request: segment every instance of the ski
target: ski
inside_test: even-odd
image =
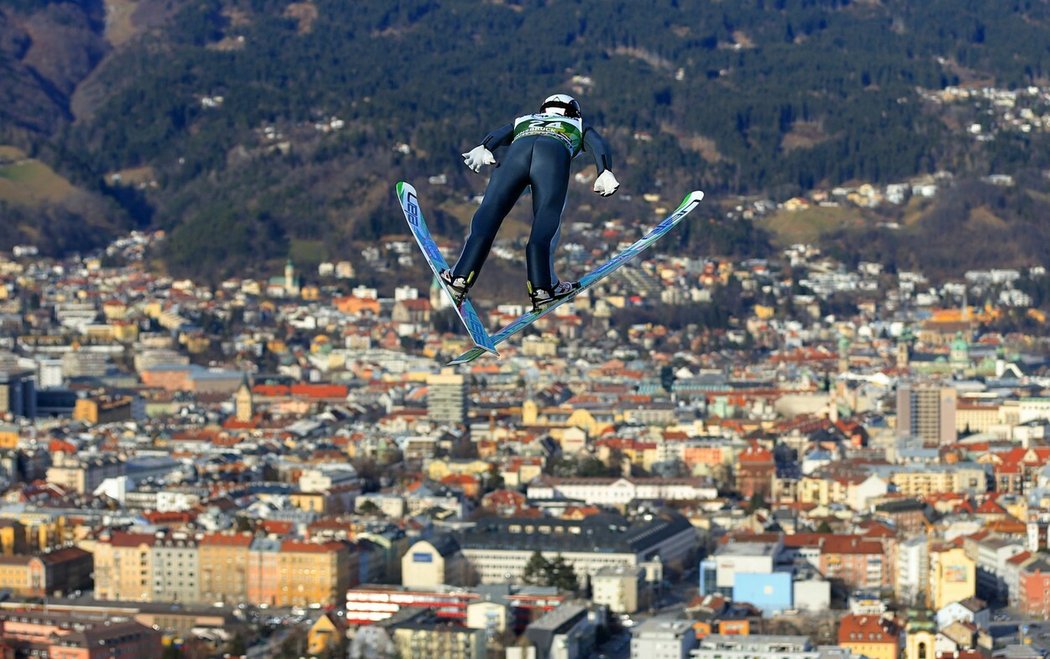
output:
[[[480,355],[486,352],[498,356],[495,346],[476,310],[468,298],[461,303],[457,305],[451,292],[440,276],[441,271],[449,267],[428,229],[418,202],[418,198],[415,188],[409,183],[402,181],[396,184],[396,193],[411,231],[435,277],[447,296],[475,346],[474,350],[478,350]]]
[[[704,196],[703,191],[693,191],[687,195],[677,209],[640,239],[597,268],[580,279],[580,287],[569,296],[560,299],[538,312],[530,310],[490,337],[493,346],[498,345],[577,296],[582,292],[589,289],[650,246],[669,231],[698,206]],[[486,351],[478,347],[469,350],[451,361],[447,365],[456,365],[468,363],[478,358]]]

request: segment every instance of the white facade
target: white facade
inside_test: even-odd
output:
[[[930,567],[927,540],[925,534],[905,540],[898,545],[896,572],[896,582],[897,595],[902,601],[914,603],[927,591]]]
[[[633,630],[631,642],[631,659],[688,659],[690,650],[695,646],[696,638],[690,621],[664,618],[651,618]]]
[[[552,560],[560,556],[573,568],[581,582],[597,574],[602,568],[617,567],[632,568],[642,566],[647,555],[658,554],[665,563],[683,560],[696,545],[696,533],[691,527],[660,541],[641,549],[638,553],[595,551],[591,549],[575,551],[541,551],[545,559]],[[464,547],[462,551],[480,582],[486,584],[520,582],[525,565],[534,552],[533,549],[509,549],[490,547]]]
[[[716,587],[721,588],[733,588],[735,581],[735,574],[740,573],[767,574],[773,573],[775,560],[779,551],[780,543],[759,543],[734,543],[720,547],[713,558],[716,566]]]
[[[830,610],[831,602],[831,590],[829,581],[813,579],[794,581],[793,586],[793,597],[794,607],[802,612],[816,613]]]
[[[641,591],[644,587],[645,575],[645,569],[641,567],[633,568],[621,566],[601,569],[592,578],[592,595],[591,600],[596,604],[607,606],[612,613],[634,613],[639,609],[640,603]]]
[[[858,484],[850,486],[847,490],[847,503],[854,511],[867,511],[870,507],[870,500],[885,496],[889,489],[889,484],[883,479],[875,475],[871,475],[866,479]]]
[[[530,499],[564,499],[579,500],[591,505],[623,506],[635,500],[662,500],[673,501],[710,500],[717,498],[717,488],[702,479],[667,479],[657,478],[635,479],[625,477],[620,479],[592,478],[540,479],[528,486],[527,495]]]
[[[510,610],[507,605],[490,601],[481,601],[468,603],[467,607],[466,627],[485,630],[495,635],[504,632],[510,623]]]
[[[308,493],[314,493],[323,492],[339,486],[352,485],[358,483],[357,472],[351,465],[347,464],[336,467],[330,467],[304,470],[299,479],[298,484],[301,491]]]

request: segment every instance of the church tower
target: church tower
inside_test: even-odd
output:
[[[246,423],[251,421],[254,416],[254,404],[252,392],[246,376],[235,393],[235,417],[238,422]]]

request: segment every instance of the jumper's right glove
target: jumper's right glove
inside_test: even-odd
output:
[[[461,154],[464,158],[464,164],[474,172],[479,172],[482,165],[492,165],[496,163],[496,160],[492,153],[483,145],[479,145],[467,153]]]
[[[615,193],[619,186],[619,183],[616,179],[611,170],[605,170],[596,180],[593,188],[595,192],[603,196],[609,196]]]

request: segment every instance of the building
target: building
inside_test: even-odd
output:
[[[467,628],[437,617],[434,612],[427,609],[404,609],[387,619],[376,623],[376,627],[384,632],[394,650],[394,655],[402,659],[434,659],[438,657],[450,659],[484,659],[486,651],[486,639],[484,630]],[[373,651],[359,656],[377,656]]]
[[[427,418],[437,423],[460,424],[465,423],[467,408],[467,398],[468,388],[464,375],[455,373],[453,369],[442,369],[441,373],[428,375],[426,379],[427,389]]]
[[[248,601],[248,580],[249,550],[253,537],[248,533],[236,534],[210,533],[205,535],[198,541],[200,600],[206,603],[239,603]]]
[[[841,619],[838,632],[838,645],[870,659],[897,659],[901,648],[900,639],[902,630],[890,616],[848,614]]]
[[[455,538],[447,534],[440,534],[428,539],[416,542],[402,558],[401,570],[402,576],[402,585],[409,588],[434,587],[448,584],[455,585],[466,585],[468,564]]]
[[[783,659],[849,659],[853,655],[847,650],[841,649],[835,650],[814,647],[807,636],[767,635],[747,635],[743,636],[719,634],[711,634],[700,640],[697,647],[690,652],[691,659],[753,659],[757,657]]]
[[[696,644],[696,636],[690,620],[671,619],[655,617],[647,620],[631,631],[631,659],[687,659],[690,652]]]
[[[574,500],[595,505],[622,506],[634,501],[686,501],[709,500],[717,498],[717,488],[707,480],[699,478],[639,478],[625,477],[613,478],[591,477],[562,477],[542,476],[528,484],[527,497],[533,500]]]
[[[852,589],[871,590],[882,590],[890,587],[893,573],[887,551],[882,542],[861,536],[845,536],[831,535],[820,540],[818,569],[829,580],[838,582]]]
[[[72,415],[73,421],[82,421],[92,425],[112,423],[130,420],[132,416],[132,407],[133,399],[129,396],[91,396],[93,397],[77,398]]]
[[[279,590],[278,557],[281,551],[281,540],[264,537],[255,537],[250,543],[248,552],[247,569],[247,602],[254,605],[260,605],[275,606],[278,600]]]
[[[48,597],[91,588],[91,575],[93,567],[92,554],[74,546],[45,554],[31,555],[21,554],[0,556],[0,589],[6,589],[16,596],[25,597]]]
[[[524,635],[528,642],[534,650],[534,654],[525,654],[513,655],[508,647],[507,659],[568,659],[574,657],[586,657],[594,650],[596,639],[596,621],[591,611],[580,603],[568,602],[547,613],[526,628]]]
[[[35,375],[34,370],[2,368],[0,372],[0,419],[9,414],[15,417],[21,417],[33,420],[36,416],[36,398]]]
[[[925,444],[942,445],[954,443],[957,438],[955,414],[956,416],[957,394],[954,388],[933,383],[904,382],[898,386],[896,431],[898,437],[919,437]]]
[[[0,612],[0,624],[3,630],[0,639],[19,656],[36,656],[57,659],[107,659],[113,657],[159,657],[163,655],[162,632],[135,621],[113,621],[104,616],[72,615],[68,613],[28,612]]]
[[[929,553],[930,568],[929,587],[930,594],[929,603],[936,611],[951,603],[974,597],[976,592],[976,562],[968,556],[963,547],[932,547]]]
[[[1019,581],[1019,608],[1027,615],[1050,619],[1050,561],[1041,557],[1030,563],[1021,570]]]
[[[760,609],[767,615],[788,610],[793,608],[793,587],[792,574],[787,572],[752,573],[744,572],[736,572],[732,592],[732,601],[737,602],[746,602]]]
[[[153,602],[153,547],[157,538],[152,534],[119,532],[115,531],[100,536],[94,547],[94,586],[95,597],[100,600],[127,600],[143,602]]]
[[[470,527],[455,533],[464,555],[482,584],[520,581],[524,567],[533,553],[538,551],[549,561],[560,556],[572,566],[583,584],[605,566],[639,567],[657,555],[663,563],[682,566],[698,543],[696,531],[684,516],[668,511],[629,521],[620,514],[603,513],[576,520],[545,518],[511,518],[483,517]]]
[[[200,571],[197,541],[193,536],[182,532],[167,534],[158,534],[152,548],[152,580],[153,594],[150,601],[165,602],[195,603],[199,601],[199,577]]]
[[[295,540],[283,540],[277,555],[277,585],[276,606],[306,606],[312,604],[326,605],[339,603],[344,599],[347,589],[352,585],[351,578],[357,575],[357,554],[352,554],[348,545],[341,542],[318,543]]]
[[[616,566],[610,566],[599,569],[591,579],[592,595],[591,599],[595,604],[607,606],[612,613],[633,613],[643,607],[648,606],[648,588],[645,580],[646,572],[644,568],[638,567]]]
[[[971,558],[975,558],[976,566],[977,594],[990,603],[1004,603],[1010,598],[1006,578],[1008,560],[1025,551],[1023,542],[1002,537],[992,536],[973,542],[963,544]]]
[[[558,593],[556,588],[500,584],[492,586],[481,586],[468,589],[447,586],[422,589],[408,589],[403,587],[379,585],[361,585],[348,590],[346,596],[346,619],[348,624],[367,625],[389,618],[402,609],[431,609],[440,618],[476,627],[470,623],[472,605],[487,601],[506,602],[516,627],[523,628],[532,620],[560,606],[565,600],[565,596]],[[475,611],[475,619],[488,617],[484,610]]]
[[[783,548],[781,542],[745,542],[733,541],[719,547],[711,559],[714,563],[715,575],[715,591],[710,590],[706,584],[705,573],[701,572],[701,593],[719,592],[727,596],[732,596],[737,573],[760,574],[769,574],[773,572],[778,556]]]
[[[736,489],[746,498],[759,497],[766,500],[771,496],[773,478],[775,474],[775,463],[772,451],[760,446],[756,443],[753,443],[737,456],[737,462],[735,471]]]
[[[114,455],[102,454],[80,456],[75,454],[59,451],[54,454],[52,466],[48,468],[46,477],[47,481],[74,491],[80,494],[92,494],[107,478],[116,478],[125,474],[125,463]]]
[[[328,612],[317,615],[307,634],[306,653],[311,656],[316,656],[330,650],[335,650],[345,636],[345,625],[342,619]]]
[[[914,604],[925,598],[928,591],[930,571],[929,567],[928,538],[924,535],[919,535],[904,539],[899,543],[896,559],[896,573],[894,582],[897,596],[903,602]]]
[[[957,602],[951,603],[937,611],[935,618],[938,629],[943,629],[956,622],[961,622],[974,625],[979,628],[987,629],[991,621],[991,613],[985,602],[975,597]]]

